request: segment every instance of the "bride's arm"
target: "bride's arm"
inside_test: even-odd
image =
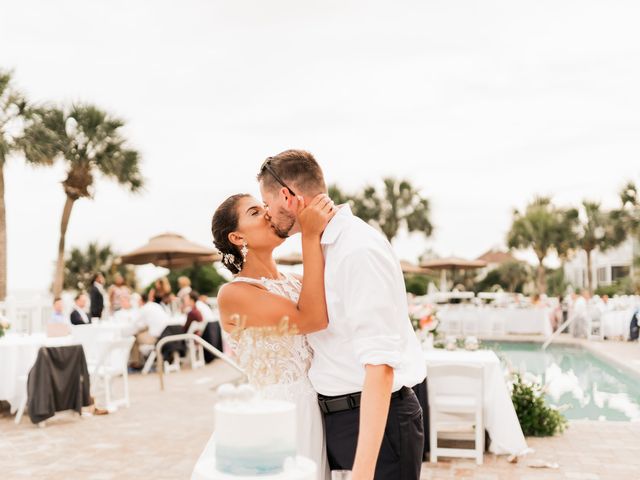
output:
[[[290,326],[296,326],[298,333],[310,333],[324,329],[328,324],[324,287],[324,260],[320,239],[325,226],[334,214],[332,201],[325,195],[319,195],[313,199],[309,206],[305,207],[303,201],[299,200],[298,218],[302,229],[302,242],[304,269],[302,288],[297,304],[283,297],[251,284],[240,282],[229,284],[222,288],[218,296],[218,301],[223,328],[228,332],[239,326],[238,321],[242,322],[242,327],[268,327],[280,325],[284,317],[288,318]]]

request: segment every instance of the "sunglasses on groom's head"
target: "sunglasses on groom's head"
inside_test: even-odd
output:
[[[288,190],[291,195],[295,197],[296,193],[287,185],[275,171],[271,164],[272,158],[271,156],[265,160],[260,169],[260,174],[262,174],[265,170],[269,172],[272,176],[280,185]]]

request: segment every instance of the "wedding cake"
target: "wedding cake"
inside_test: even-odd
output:
[[[214,408],[215,416],[215,429],[213,440],[203,454],[193,472],[192,479],[239,480],[257,478],[267,480],[316,480],[316,466],[312,460],[297,456],[296,437],[296,408],[294,404],[286,401],[263,399],[248,385],[235,386],[228,384],[219,387],[217,393],[217,402]]]

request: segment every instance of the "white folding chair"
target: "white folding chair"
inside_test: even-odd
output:
[[[128,362],[131,349],[135,340],[134,336],[129,338],[101,342],[102,351],[96,364],[88,364],[92,388],[97,388],[94,392],[94,398],[102,390],[105,396],[105,408],[110,411],[115,411],[120,406],[129,407]],[[112,380],[122,375],[123,383],[124,393],[122,398],[114,400],[112,397],[111,384]]]
[[[475,458],[478,465],[482,465],[485,442],[485,436],[483,416],[483,367],[467,365],[448,365],[440,365],[428,366],[427,374],[429,381],[428,393],[430,422],[430,461],[435,464],[439,456],[452,457]],[[452,448],[438,447],[438,438],[450,440],[474,440],[474,449]]]
[[[602,313],[597,306],[589,306],[587,312],[587,338],[590,340],[604,340],[604,330],[602,324]]]
[[[27,387],[27,381],[28,377],[26,375],[22,375],[16,379],[18,386],[18,388],[21,393],[20,401],[19,402],[19,406],[16,413],[15,424],[20,424],[21,420],[27,405],[28,398]]]

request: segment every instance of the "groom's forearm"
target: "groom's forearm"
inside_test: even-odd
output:
[[[365,379],[361,398],[359,432],[352,477],[353,480],[373,480],[375,469],[387,421],[394,376],[393,368],[387,365],[365,365]]]

